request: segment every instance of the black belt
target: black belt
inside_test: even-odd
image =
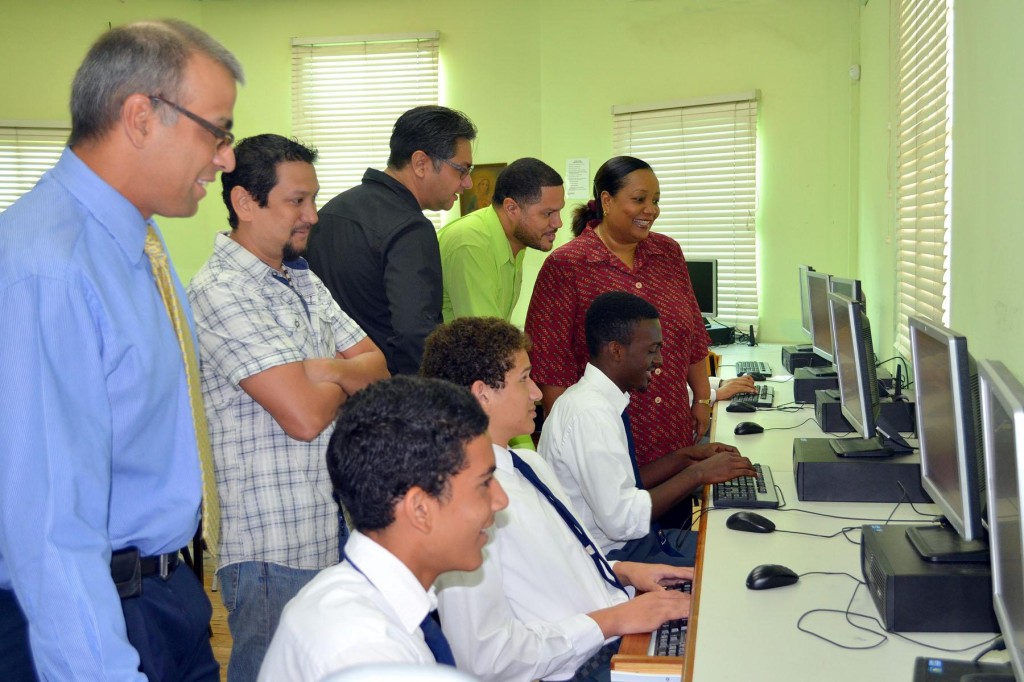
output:
[[[131,547],[114,552],[111,558],[111,576],[121,599],[137,596],[142,593],[142,578],[153,576],[157,576],[166,581],[178,566],[180,551],[147,557],[140,557],[138,548]]]

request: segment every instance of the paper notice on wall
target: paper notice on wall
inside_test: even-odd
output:
[[[589,158],[572,158],[566,160],[565,177],[566,199],[581,199],[585,200],[591,198],[590,174],[589,169]]]

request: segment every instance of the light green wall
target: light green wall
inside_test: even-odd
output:
[[[867,290],[880,352],[890,347],[894,296],[889,151],[889,0],[693,0],[529,0],[493,5],[480,14],[462,2],[397,0],[160,0],[36,0],[31,3],[0,0],[0,61],[0,119],[65,119],[69,80],[88,45],[106,26],[146,17],[177,16],[202,26],[235,51],[245,66],[249,83],[241,89],[236,113],[238,134],[290,130],[289,43],[290,37],[441,30],[444,102],[468,112],[481,130],[474,157],[479,164],[536,155],[563,171],[566,158],[589,157],[592,171],[611,154],[611,107],[759,89],[762,95],[759,123],[760,180],[758,217],[762,339],[779,342],[800,339],[795,267],[804,261],[836,274],[861,276]],[[1013,33],[1024,24],[1024,8],[1013,0],[957,3],[954,193],[953,325],[971,336],[974,353],[1008,360],[1024,377],[1024,363],[998,351],[997,341],[1019,330],[1021,317],[1013,257],[1020,251],[1021,183],[1024,133],[1020,133],[1022,50]],[[184,279],[189,278],[208,255],[213,232],[224,227],[224,210],[212,195],[193,219],[164,221],[173,256]],[[541,257],[530,252],[526,281],[531,285]],[[847,71],[854,62],[862,66],[861,82],[852,82]],[[525,294],[517,315],[521,321],[528,299]]]

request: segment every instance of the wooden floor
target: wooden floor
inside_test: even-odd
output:
[[[211,592],[211,584],[217,563],[210,554],[206,554],[204,558],[204,584],[213,609],[211,626],[213,631],[213,636],[211,642],[214,654],[221,666],[221,682],[226,682],[227,676],[227,665],[232,645],[232,641],[227,621],[227,614],[220,596],[220,592]]]

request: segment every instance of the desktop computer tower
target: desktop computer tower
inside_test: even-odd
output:
[[[793,468],[798,498],[802,501],[859,502],[895,502],[904,501],[930,503],[931,499],[921,486],[920,455],[916,453],[885,458],[839,457],[832,449],[828,438],[796,438],[793,442]]]
[[[923,560],[906,537],[907,525],[875,525],[862,526],[861,565],[868,591],[878,610],[885,628],[893,632],[999,632],[993,609],[991,571],[988,563],[953,563],[931,562]]]
[[[815,391],[834,390],[838,389],[838,376],[817,376],[812,372],[810,367],[799,367],[793,373],[794,377],[793,382],[794,402],[802,404],[815,404]],[[876,371],[880,389],[885,389],[882,393],[886,395],[893,385],[893,377],[886,369],[879,367]]]
[[[826,366],[832,363],[815,354],[810,345],[802,346],[795,345],[793,346],[783,346],[781,353],[781,358],[782,364],[792,375],[798,367],[811,367]]]
[[[732,345],[735,341],[735,327],[722,325],[716,322],[711,322],[706,324],[705,328],[710,338],[712,346],[727,345]]]
[[[852,432],[853,428],[843,415],[841,411],[841,403],[837,391],[816,391],[815,398],[815,418],[822,432],[840,434]],[[915,403],[908,401],[894,401],[887,398],[880,401],[880,416],[897,431],[903,433],[916,431],[915,418]]]

